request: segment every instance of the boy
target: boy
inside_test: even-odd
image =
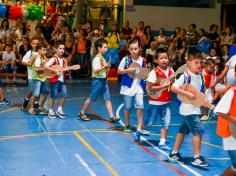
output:
[[[10,105],[10,101],[9,101],[5,98],[3,89],[0,87],[0,105],[4,105],[4,104],[6,105]],[[1,87],[1,82],[0,85]]]
[[[26,110],[27,107],[29,102],[32,95],[33,89],[34,89],[33,86],[34,88],[32,77],[32,69],[33,71],[32,65],[32,61],[35,60],[31,57],[34,56],[36,59],[35,55],[37,54],[36,49],[36,45],[39,44],[39,39],[37,37],[33,37],[31,40],[31,45],[32,49],[27,52],[24,56],[22,60],[22,64],[26,66],[27,66],[28,77],[28,81],[29,91],[24,99],[24,103],[22,105],[22,109],[25,110]],[[35,103],[35,108],[37,108],[39,107],[38,102],[37,100]]]
[[[110,63],[107,63],[103,57],[105,53],[106,53],[108,49],[107,45],[107,41],[106,41],[102,39],[99,39],[94,42],[94,46],[96,50],[98,53],[94,58],[92,62],[92,75],[93,79],[92,82],[91,93],[89,97],[85,102],[82,109],[79,114],[80,119],[86,121],[90,120],[85,113],[88,108],[92,102],[95,102],[98,98],[99,95],[102,94],[105,101],[105,105],[108,113],[110,117],[110,121],[112,122],[116,122],[120,120],[120,118],[116,117],[114,117],[111,100],[110,99],[110,94],[108,85],[107,80],[107,71],[110,67]]]
[[[67,88],[64,81],[64,76],[62,71],[53,69],[52,67],[55,65],[59,65],[62,67],[67,67],[67,63],[66,59],[62,58],[63,55],[65,51],[65,47],[63,43],[59,41],[59,42],[55,44],[56,53],[54,55],[45,65],[44,68],[52,72],[56,72],[56,76],[47,80],[50,82],[50,86],[51,90],[50,93],[49,106],[49,110],[48,117],[52,119],[56,118],[57,116],[62,119],[66,117],[65,116],[62,109],[65,99],[67,96]],[[55,100],[59,93],[60,93],[61,96],[59,100],[59,105],[55,113],[53,110],[54,100]]]
[[[135,102],[135,106],[137,114],[138,123],[137,132],[139,132],[142,134],[149,134],[149,132],[143,129],[141,129],[142,127],[143,113],[144,106],[143,101],[143,96],[144,92],[143,89],[145,85],[144,80],[142,80],[138,78],[134,78],[134,79],[128,76],[128,73],[132,73],[136,71],[136,68],[129,68],[129,66],[133,63],[137,63],[144,68],[145,64],[144,58],[139,56],[140,48],[140,40],[137,38],[135,38],[129,41],[129,49],[130,55],[125,57],[122,59],[118,68],[118,74],[122,74],[121,88],[120,92],[123,96],[124,102],[124,115],[126,120],[125,125],[124,131],[129,132],[131,131],[130,124],[130,111],[132,110],[133,102],[134,100]]]
[[[179,128],[178,134],[177,134],[174,146],[169,156],[169,160],[174,162],[185,163],[179,152],[182,143],[186,134],[193,133],[193,140],[194,158],[191,163],[196,166],[205,167],[209,165],[201,155],[200,150],[201,142],[204,131],[203,126],[201,122],[199,117],[201,113],[200,107],[196,107],[191,104],[184,103],[182,102],[179,108],[179,113],[183,116],[183,120]],[[185,96],[191,100],[198,98],[194,94],[181,89],[180,87],[186,83],[191,85],[198,91],[204,92],[204,82],[202,77],[200,74],[200,70],[202,65],[201,62],[201,52],[195,47],[188,48],[186,62],[189,69],[183,74],[180,77],[172,86],[171,90],[175,93]]]
[[[34,115],[36,114],[36,111],[34,109],[34,105],[36,98],[40,96],[40,94],[43,94],[41,103],[39,107],[39,109],[41,112],[42,113],[46,113],[46,111],[43,107],[48,95],[49,91],[46,81],[46,78],[40,77],[39,74],[41,72],[45,69],[43,68],[46,61],[46,56],[45,58],[46,50],[46,46],[42,44],[38,44],[36,47],[36,52],[37,50],[38,54],[35,60],[32,64],[33,69],[32,73],[32,77],[34,86],[33,94],[31,98],[31,101],[30,106],[28,112],[29,114]]]
[[[169,62],[168,54],[167,53],[168,51],[164,48],[158,48],[157,52],[156,61],[158,65],[155,70],[153,70],[149,73],[147,81],[148,81],[149,90],[154,91],[158,91],[163,90],[160,96],[156,99],[149,97],[148,119],[144,121],[144,125],[146,126],[150,126],[155,123],[155,122],[158,117],[161,119],[162,125],[161,133],[161,137],[158,148],[165,150],[171,150],[171,148],[165,143],[167,138],[168,128],[170,123],[171,113],[170,108],[171,94],[168,88],[171,84],[171,82],[169,81],[164,82],[161,86],[158,82],[158,84],[156,84],[157,80],[157,78],[167,79],[167,78],[172,76],[174,72],[171,67],[168,66]]]
[[[227,168],[222,175],[223,176],[236,176],[236,130],[236,101],[236,87],[235,85],[229,88],[229,89],[222,98],[217,105],[214,110],[219,116],[217,126],[217,135],[221,136],[223,138],[223,142],[224,150],[227,150],[231,160],[232,164],[232,166]],[[235,67],[235,80],[236,78],[236,65]],[[230,125],[232,125],[232,128],[230,128]],[[234,131],[231,129],[234,128]]]

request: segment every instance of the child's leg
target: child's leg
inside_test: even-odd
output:
[[[138,92],[135,96],[135,107],[137,110],[138,125],[137,130],[141,130],[142,125],[143,121],[143,117],[144,111],[143,112],[144,107],[143,102],[143,94],[139,93]]]
[[[132,106],[133,98],[132,96],[124,95],[123,94],[124,104],[124,109],[125,123],[126,126],[130,126],[130,112],[132,108],[133,104]]]
[[[201,135],[194,135],[193,138],[193,144],[194,152],[194,156],[199,156],[200,154],[201,143],[202,137]]]
[[[85,114],[88,108],[92,102],[90,98],[89,98],[84,102],[83,107],[80,112],[83,114]]]
[[[232,150],[228,151],[228,153],[232,163],[232,166],[227,168],[222,175],[223,176],[236,176],[236,150]]]
[[[107,111],[109,115],[109,117],[114,117],[112,105],[111,100],[106,100],[105,103]]]
[[[48,96],[48,94],[45,94],[41,96],[41,100],[40,107],[44,107],[44,105]]]
[[[170,109],[169,105],[170,107],[169,103],[167,104],[161,105],[160,108],[160,116],[162,124],[161,135],[161,139],[159,145],[165,145],[166,140],[168,132],[168,130],[170,123],[171,113]]]
[[[0,98],[2,101],[5,97],[4,98],[4,93],[2,88],[0,88]]]
[[[178,133],[176,137],[175,142],[173,147],[172,152],[177,153],[179,152],[181,145],[184,139],[185,135],[181,133]]]

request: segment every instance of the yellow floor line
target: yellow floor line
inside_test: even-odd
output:
[[[120,176],[119,175],[106,161],[92,148],[85,140],[78,132],[74,131],[73,133],[86,147],[100,160],[107,168],[112,174],[112,175],[116,176]]]
[[[19,107],[14,107],[16,108],[12,108],[5,110],[0,111],[0,113],[3,113],[15,110],[20,109]]]

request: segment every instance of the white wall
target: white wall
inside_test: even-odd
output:
[[[214,8],[188,8],[172,7],[150,6],[134,6],[135,10],[136,11],[132,12],[127,11],[126,16],[126,17],[130,22],[130,26],[132,27],[137,26],[139,21],[144,21],[146,25],[150,25],[154,31],[158,30],[160,27],[164,27],[166,31],[173,31],[176,26],[184,27],[184,29],[188,25],[192,23],[196,24],[198,29],[203,27],[207,32],[209,29],[210,24],[218,24],[220,27],[220,15],[221,11],[219,3],[216,3],[216,7]]]

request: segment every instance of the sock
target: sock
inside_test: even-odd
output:
[[[62,107],[60,106],[58,106],[58,110],[57,108],[58,112],[62,112]]]
[[[177,154],[179,152],[176,150],[172,150],[171,154]]]
[[[200,156],[200,154],[196,154],[198,155],[194,155],[194,158],[196,158]]]
[[[49,109],[49,114],[53,114],[54,113],[53,109]]]
[[[26,97],[25,100],[28,101],[31,99]]]
[[[35,101],[35,104],[39,104],[39,101]]]
[[[161,138],[159,144],[160,145],[164,145],[166,140],[165,138]]]

